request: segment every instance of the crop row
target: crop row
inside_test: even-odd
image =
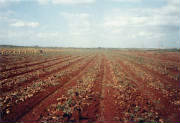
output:
[[[36,80],[34,80],[32,84],[29,84],[25,83],[25,85],[21,87],[21,86],[16,89],[17,90],[10,91],[6,93],[3,93],[1,97],[1,102],[2,102],[1,106],[2,106],[1,108],[5,114],[9,114],[10,112],[11,107],[20,103],[23,102],[29,98],[33,97],[33,96],[42,91],[45,91],[47,87],[56,86],[61,82],[60,75],[66,75],[67,77],[67,72],[62,72],[64,71],[69,67],[76,63],[77,64],[75,68],[77,69],[80,67],[77,67],[77,66],[82,64],[88,60],[82,61],[82,58],[79,58],[79,59],[67,62],[60,66],[57,66],[53,69],[55,70],[49,70],[49,74],[45,74],[44,77],[39,78]],[[69,71],[72,71],[70,68]],[[66,74],[61,74],[64,73]],[[83,62],[80,62],[81,61]],[[56,81],[57,80],[59,81]]]
[[[128,75],[132,77],[132,81],[136,84],[136,86],[141,92],[141,93],[145,94],[148,98],[154,104],[157,111],[167,120],[172,121],[172,120],[176,121],[178,115],[177,115],[179,108],[178,108],[180,104],[178,103],[180,102],[178,98],[179,89],[177,88],[171,88],[172,86],[168,88],[168,86],[159,86],[158,85],[162,85],[160,81],[157,80],[159,79],[151,75],[151,73],[147,73],[147,72],[142,70],[141,68],[136,66],[130,62],[129,62],[122,59],[120,60],[118,60],[118,62]],[[166,111],[162,110],[167,106]],[[153,86],[152,86],[152,84],[154,84],[158,86]]]
[[[14,87],[19,86],[24,83],[28,83],[37,79],[41,77],[42,79],[42,77],[47,75],[47,73],[51,73],[51,71],[55,70],[60,67],[62,67],[66,65],[70,62],[75,60],[77,59],[73,59],[76,57],[70,59],[68,58],[64,60],[58,61],[52,64],[46,66],[38,67],[38,69],[30,70],[32,71],[23,72],[18,75],[17,73],[16,76],[6,79],[2,80],[1,83],[2,87],[2,91],[5,92],[12,89],[11,88],[11,87],[16,88]]]
[[[98,83],[95,83],[99,71],[100,61],[96,60],[96,64],[89,68],[87,72],[82,75],[82,77],[78,78],[76,81],[76,85],[72,87],[66,88],[64,90],[62,94],[56,99],[55,103],[54,103],[47,107],[46,111],[47,113],[39,120],[42,122],[78,122],[83,120],[91,122],[89,121],[95,121],[96,117],[95,113],[97,113],[93,110],[97,110],[96,108],[94,109],[92,108],[99,97],[99,94],[93,90],[93,87]],[[90,111],[91,113],[91,114],[89,113]],[[92,113],[93,111],[93,115]]]
[[[112,61],[112,68],[116,77],[116,79],[117,83],[111,83],[110,87],[112,87],[111,92],[112,90],[113,96],[113,98],[112,96],[115,106],[116,107],[117,107],[116,117],[113,119],[123,122],[164,122],[162,118],[161,119],[159,114],[155,109],[155,105],[145,96],[142,93],[137,86],[138,86],[134,81],[134,76],[129,75],[126,69],[123,68],[118,62],[114,61]]]
[[[78,79],[82,76],[87,72],[89,68],[93,66],[95,62],[95,58],[97,57],[94,57],[87,61],[85,64],[81,65],[81,67],[75,66],[76,70],[73,70],[73,72],[66,74],[63,80],[61,80],[61,77],[59,81],[62,81],[62,84],[57,86],[55,86],[55,89],[51,89],[48,91],[52,92],[48,94],[50,95],[37,104],[37,106],[33,107],[32,110],[18,120],[19,121],[31,121],[31,122],[39,120],[43,115],[43,114],[47,112],[45,110],[50,104],[55,103],[57,98],[68,89],[75,86],[77,84],[76,81]],[[46,94],[47,93],[43,94],[45,96]],[[69,70],[72,71],[72,70],[73,69]]]
[[[126,59],[141,65],[161,75],[162,76],[168,77],[168,78],[176,80],[174,81],[179,81],[180,79],[180,74],[179,76],[180,68],[178,64],[177,64],[166,62],[159,62],[159,61],[146,58],[137,56],[134,56],[131,54],[132,55],[120,54],[121,57],[126,58]],[[117,56],[119,56],[118,54]]]
[[[62,62],[68,59],[69,59],[70,55],[69,57],[65,57],[63,58],[61,57],[57,59],[55,59],[48,61],[44,61],[36,64],[35,62],[35,64],[25,65],[17,67],[13,67],[13,68],[3,72],[0,72],[1,73],[1,77],[0,80],[8,79],[16,76],[20,76],[19,75],[27,73],[32,72],[39,69],[45,68],[50,66],[55,65],[62,61]]]

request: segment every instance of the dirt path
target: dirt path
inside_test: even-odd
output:
[[[94,98],[94,102],[93,105],[90,106],[88,110],[90,110],[87,113],[94,121],[96,120],[97,121],[102,120],[101,117],[102,108],[101,106],[102,96],[101,98],[102,94],[102,84],[104,76],[104,75],[105,59],[103,58],[101,58],[100,70],[96,77],[96,81],[95,79],[94,84],[92,90],[95,94]]]
[[[102,84],[104,76],[105,59],[103,58],[101,54],[100,55],[100,64],[98,72],[93,83],[93,85],[91,89],[91,92],[89,96],[91,97],[89,101],[90,104],[84,108],[82,113],[80,115],[80,122],[84,123],[85,122],[101,122],[103,120],[102,117],[102,102],[101,102],[103,97],[102,96]]]
[[[102,89],[102,94],[103,100],[101,102],[101,106],[102,104],[101,108],[102,112],[101,110],[101,119],[103,123],[108,122],[114,123],[115,122],[117,123],[116,115],[117,111],[116,109],[117,109],[115,105],[115,101],[113,97],[115,95],[113,86],[116,85],[117,85],[117,81],[113,71],[111,67],[111,64],[109,60],[106,59],[108,58],[104,58],[105,65],[104,74],[103,84]]]

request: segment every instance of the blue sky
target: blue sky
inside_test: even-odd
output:
[[[74,47],[102,47],[125,48],[180,48],[180,0],[0,0],[0,45],[5,44],[30,46],[34,45],[45,46]]]

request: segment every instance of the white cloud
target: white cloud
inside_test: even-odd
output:
[[[162,43],[164,41],[170,42],[168,37],[174,36],[172,37],[177,36],[178,32],[176,31],[180,29],[180,24],[179,20],[180,18],[180,14],[179,5],[177,8],[177,4],[180,4],[179,0],[167,0],[167,4],[166,5],[159,8],[140,8],[136,7],[132,8],[118,8],[108,12],[104,17],[103,23],[101,25],[103,29],[102,33],[104,37],[104,39],[107,39],[113,41],[113,40],[121,42],[124,46],[135,46],[150,47],[148,46],[155,47],[159,47]],[[178,37],[175,38],[175,42],[176,41]],[[115,43],[113,44],[117,44],[119,43]]]
[[[49,0],[36,0],[41,4],[45,4],[49,3]]]
[[[0,3],[2,3],[6,2],[6,0],[0,0]]]
[[[140,8],[136,6],[130,8],[126,7],[116,6],[110,6],[102,9],[102,11],[98,11],[100,7],[98,8],[99,4],[95,7],[93,11],[89,11],[89,7],[78,8],[78,10],[72,9],[66,6],[62,6],[64,13],[63,11],[59,17],[57,14],[56,23],[48,23],[51,20],[45,21],[37,17],[38,21],[47,22],[46,26],[48,27],[43,29],[44,25],[39,28],[11,28],[14,27],[38,27],[40,24],[37,22],[18,20],[10,17],[17,17],[21,16],[21,13],[16,12],[13,16],[0,13],[0,21],[3,23],[0,25],[6,24],[11,26],[7,26],[6,31],[9,33],[0,33],[0,40],[2,41],[5,39],[15,41],[22,40],[26,40],[30,42],[37,41],[41,42],[44,46],[48,41],[51,46],[51,40],[55,45],[74,46],[95,47],[99,46],[110,47],[158,47],[159,42],[168,41],[175,46],[173,40],[178,42],[180,38],[176,34],[179,27],[180,11],[180,0],[160,0],[160,2],[164,1],[167,3],[155,6],[149,5],[149,9],[144,7]],[[54,4],[59,5],[69,5],[90,4],[95,2],[97,0],[31,0],[44,5]],[[129,2],[133,3],[138,2],[142,2],[142,6],[144,4],[143,0],[111,0],[109,1],[124,2]],[[2,3],[6,3],[6,0],[0,0],[0,4]],[[53,12],[59,12],[59,8],[58,10],[53,9]],[[159,8],[154,8],[158,6],[162,6]],[[54,6],[48,6],[49,8]],[[115,7],[119,7],[116,10]],[[0,31],[4,29],[1,28]],[[105,4],[110,3],[106,2]],[[51,16],[52,18],[55,16]],[[59,41],[63,41],[59,43]]]
[[[93,3],[96,1],[94,0],[52,0],[52,3],[55,4],[86,4]]]
[[[61,13],[67,21],[66,20],[69,30],[69,32],[73,35],[82,35],[89,32],[91,28],[90,15],[87,13]]]
[[[11,2],[20,2],[22,0],[0,0],[0,3]]]
[[[134,15],[135,16],[129,15],[130,16],[126,15],[125,16],[123,15],[117,15],[115,16],[105,17],[104,24],[104,26],[108,28],[109,27],[118,28],[124,26],[128,26],[126,27],[133,26],[137,26],[135,27],[140,26],[178,26],[179,24],[179,17],[170,15],[159,15],[145,16],[147,15],[142,16]]]
[[[171,1],[169,4],[169,1],[167,5],[160,8],[152,8],[154,9],[148,8],[139,8],[121,9],[116,9],[112,10],[109,14],[105,15],[104,19],[104,23],[103,23],[105,27],[110,28],[108,27],[114,28],[118,28],[124,26],[128,26],[126,27],[133,26],[154,26],[179,26],[180,13],[179,9],[176,8],[176,6],[172,6]]]
[[[56,38],[62,35],[60,34],[62,33],[56,32],[41,32],[37,34],[37,37],[43,39],[49,39]]]
[[[52,4],[64,4],[68,5],[69,3],[70,5],[74,4],[72,5],[77,4],[90,4],[95,2],[97,0],[28,0],[31,1],[37,1],[38,3],[43,5],[51,3]],[[1,7],[8,5],[12,3],[24,1],[27,1],[25,0],[0,0],[0,7],[3,6]]]
[[[125,26],[138,26],[142,25],[141,26],[148,22],[148,19],[150,18],[146,17],[142,17],[134,16],[128,15],[130,16],[126,15],[120,15],[116,16],[113,16],[105,17],[104,26],[109,27],[120,28],[118,27]]]
[[[17,27],[30,27],[34,28],[39,26],[40,25],[39,22],[29,22],[19,21],[19,20],[15,22],[10,24],[10,26]]]
[[[20,2],[22,0],[0,0],[0,7],[5,7],[10,4],[16,2]]]
[[[73,3],[73,5],[76,4],[90,4],[95,2],[95,0],[36,0],[41,4],[45,4],[49,3],[54,4],[67,4],[65,5],[70,4],[72,5]]]
[[[141,2],[143,0],[114,0],[112,1],[121,2],[134,2],[132,3],[137,2]]]
[[[167,4],[171,4],[177,6],[180,4],[180,1],[178,0],[165,0],[169,3]]]
[[[71,19],[76,17],[77,18],[81,19],[85,19],[89,18],[90,15],[87,13],[72,13],[62,12],[64,13],[60,13],[66,18]]]

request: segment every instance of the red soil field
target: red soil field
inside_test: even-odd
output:
[[[135,50],[93,49],[83,49],[75,50],[71,50],[57,51],[55,54],[46,52],[46,54],[26,54],[22,55],[14,54],[0,54],[0,122],[49,123],[55,122],[66,123],[133,123],[180,123],[180,69],[180,51],[156,50]]]

